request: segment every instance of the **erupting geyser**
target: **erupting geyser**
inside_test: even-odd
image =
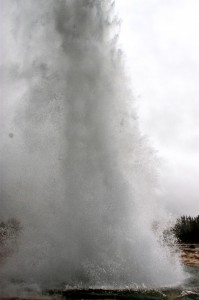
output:
[[[1,0],[4,37],[2,70],[3,100],[3,125],[1,129],[2,139],[0,164],[1,170],[1,219],[16,218],[23,228],[15,243],[15,248],[0,266],[0,282],[17,282],[17,284],[36,284],[40,286],[54,287],[58,284],[79,287],[98,287],[121,288],[138,286],[155,287],[170,285],[182,280],[183,274],[178,255],[163,241],[162,232],[167,215],[156,201],[156,161],[153,152],[140,134],[132,96],[124,72],[121,52],[117,49],[117,31],[118,21],[113,12],[113,4],[106,0]],[[159,224],[155,230],[154,222]]]

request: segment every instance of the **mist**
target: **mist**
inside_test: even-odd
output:
[[[114,5],[109,1],[91,1],[87,0],[69,1],[41,1],[1,0],[2,40],[1,82],[2,90],[0,167],[1,171],[1,219],[15,218],[20,221],[23,228],[14,253],[6,261],[0,271],[1,282],[17,282],[50,287],[62,284],[78,287],[133,287],[134,285],[150,287],[167,286],[182,281],[184,275],[178,254],[172,252],[170,247],[163,239],[162,234],[170,221],[169,217],[158,201],[158,160],[148,142],[140,133],[137,115],[129,82],[126,78],[122,52],[117,45],[120,23],[114,13]],[[158,224],[158,230],[154,230],[154,223]]]

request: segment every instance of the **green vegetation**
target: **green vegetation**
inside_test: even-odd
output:
[[[178,219],[175,225],[172,230],[179,241],[179,242],[184,243],[199,243],[199,214],[197,217],[183,216]]]

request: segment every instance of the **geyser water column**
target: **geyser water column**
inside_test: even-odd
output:
[[[165,286],[182,280],[183,274],[177,254],[171,253],[169,246],[163,243],[161,233],[153,230],[154,221],[159,222],[159,229],[167,218],[166,214],[156,201],[156,160],[151,149],[140,134],[132,96],[124,72],[121,52],[117,48],[117,28],[119,23],[113,12],[113,5],[112,1],[92,0],[55,1],[47,0],[6,1],[2,0],[5,22],[4,29],[8,37],[4,44],[10,47],[6,55],[6,64],[2,64],[6,80],[8,91],[4,90],[4,97],[9,102],[12,98],[12,103],[6,107],[11,116],[6,120],[3,129],[4,138],[2,167],[6,172],[3,177],[3,210],[1,216],[15,217],[21,222],[23,229],[15,250],[1,268],[1,278],[8,281],[12,279],[28,283],[32,282],[50,287],[63,283],[78,287],[102,287],[121,288],[132,287],[136,284],[150,287]],[[12,127],[13,139],[7,138],[6,133]]]

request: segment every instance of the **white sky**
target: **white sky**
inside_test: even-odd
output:
[[[152,145],[158,150],[159,155],[162,159],[161,180],[164,195],[162,199],[171,212],[178,214],[188,214],[195,215],[199,214],[199,0],[116,0],[116,7],[122,20],[120,40],[126,57],[126,66],[132,79],[133,91],[136,97],[141,129],[144,134],[148,135]]]

